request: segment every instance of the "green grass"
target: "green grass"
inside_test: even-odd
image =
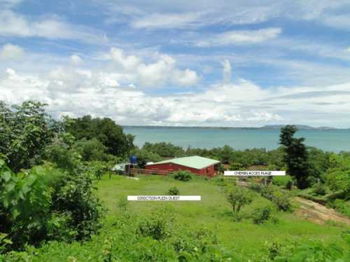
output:
[[[274,212],[274,216],[278,219],[278,223],[269,222],[261,225],[256,225],[252,223],[250,219],[244,219],[240,222],[233,222],[231,209],[225,197],[224,188],[213,180],[206,180],[203,178],[196,178],[188,182],[177,181],[170,177],[156,176],[139,176],[139,181],[121,176],[113,176],[110,180],[106,175],[98,183],[98,195],[108,209],[108,217],[120,216],[121,212],[117,204],[121,198],[125,198],[129,195],[165,195],[169,188],[176,186],[180,191],[180,195],[201,195],[202,199],[200,202],[129,202],[127,208],[131,213],[139,216],[148,215],[155,209],[165,206],[169,207],[174,212],[177,222],[194,229],[205,227],[214,231],[217,235],[220,244],[227,249],[236,251],[246,254],[256,254],[262,251],[265,244],[274,241],[282,242],[291,241],[295,241],[299,242],[311,240],[320,240],[326,243],[336,243],[344,247],[344,243],[340,235],[344,228],[339,226],[329,224],[325,225],[319,225],[304,220],[291,213]],[[271,202],[255,194],[253,203],[243,209],[242,214],[248,215],[254,208],[266,205],[271,205]]]

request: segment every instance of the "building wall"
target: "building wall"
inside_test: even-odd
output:
[[[147,165],[145,168],[149,170],[161,171],[162,172],[166,171],[168,173],[175,172],[173,171],[185,170],[190,171],[190,172],[198,175],[207,176],[214,176],[215,174],[215,170],[214,165],[198,170],[200,169],[196,169],[180,165],[172,163],[164,163],[162,164],[155,164]]]

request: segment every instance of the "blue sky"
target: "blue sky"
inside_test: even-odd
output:
[[[292,123],[320,126],[350,127],[350,2],[325,0],[294,1],[278,0],[255,1],[251,0],[213,1],[202,0],[184,1],[91,0],[77,1],[0,0],[0,99],[10,104],[19,103],[30,98],[48,103],[48,109],[56,118],[64,115],[79,116],[87,114],[111,117],[120,124],[143,125],[255,126]]]

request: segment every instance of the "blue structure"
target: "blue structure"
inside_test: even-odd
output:
[[[137,163],[137,158],[134,154],[133,156],[130,156],[129,161],[130,159],[130,163],[133,165],[136,165]]]

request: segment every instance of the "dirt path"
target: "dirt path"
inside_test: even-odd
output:
[[[336,211],[334,209],[328,208],[320,204],[313,201],[309,200],[299,197],[294,198],[300,205],[299,209],[295,212],[297,215],[315,223],[319,224],[323,224],[328,221],[332,221],[345,224],[349,226],[350,226],[350,219],[340,214]]]
[[[293,199],[300,204],[299,208],[295,212],[296,215],[305,219],[313,222],[319,224],[323,224],[327,222],[327,221],[331,221],[344,224],[350,226],[350,218],[344,216],[340,214],[335,210],[327,207],[311,200],[306,199],[299,197],[294,197]],[[248,187],[250,182],[242,181],[238,181],[237,184],[244,187]]]

